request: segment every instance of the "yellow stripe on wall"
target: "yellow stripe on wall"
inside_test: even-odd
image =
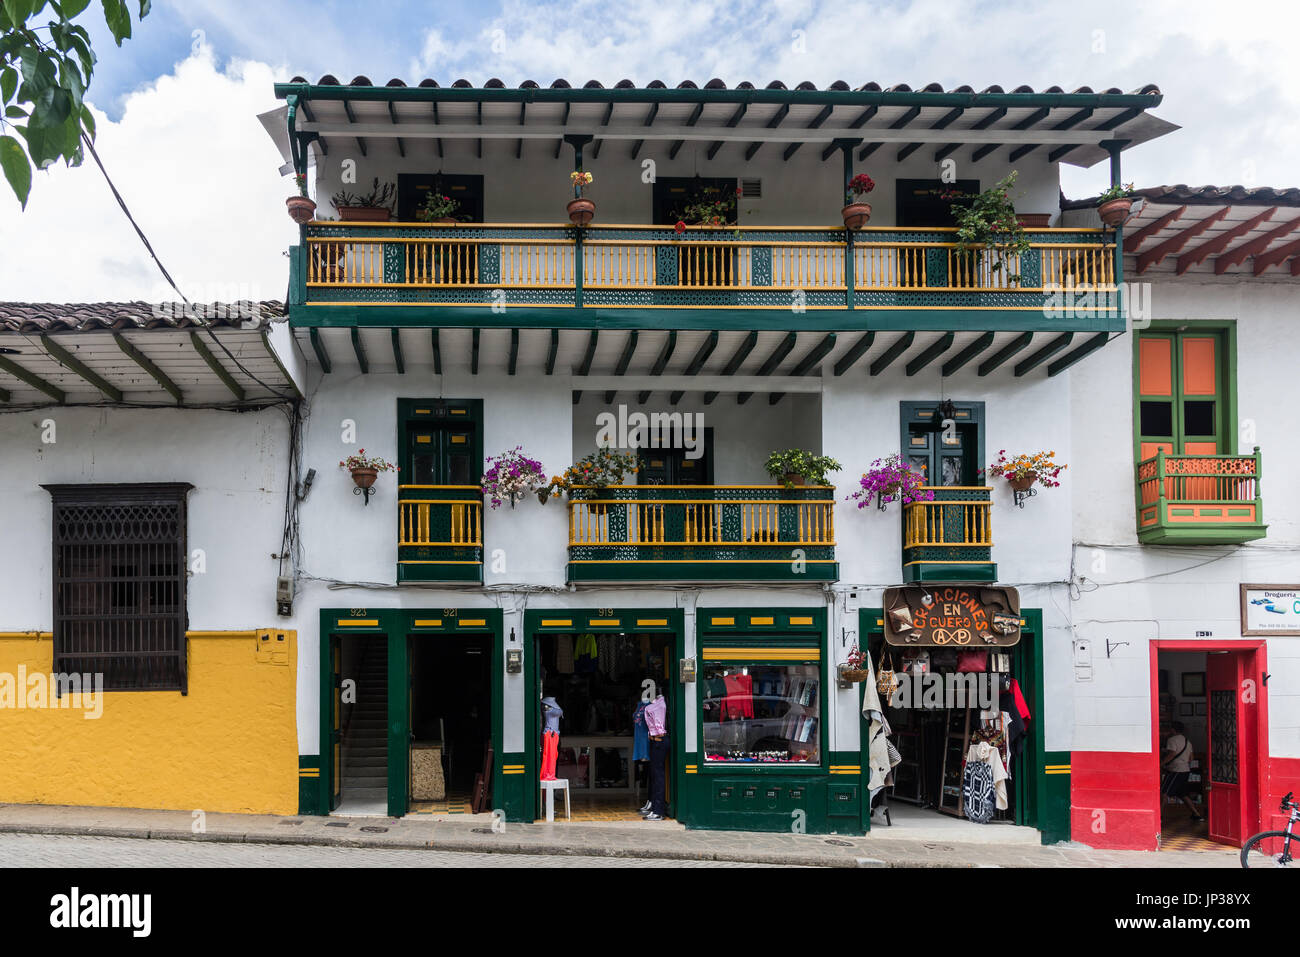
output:
[[[598,627],[621,626],[621,619],[590,619],[588,622],[588,627]]]
[[[702,656],[705,661],[765,660],[820,660],[821,656],[820,650],[815,648],[774,648],[766,647],[752,648],[720,648],[706,649]]]
[[[666,627],[668,623],[667,619],[636,619],[636,625],[640,627]]]
[[[711,619],[711,624],[716,626],[721,625],[734,625],[735,621],[733,617],[721,618],[715,617]]]
[[[766,625],[770,626],[774,624],[774,617],[751,617],[750,622],[751,626]]]
[[[791,617],[789,620],[791,625],[813,625],[813,617]]]
[[[378,627],[378,619],[341,619],[337,621],[337,627]]]
[[[458,624],[462,627],[483,627],[487,624],[485,619],[461,619]]]
[[[418,619],[413,622],[414,627],[441,627],[443,623],[442,620]]]
[[[543,619],[541,622],[541,626],[546,627],[572,627],[572,619]]]

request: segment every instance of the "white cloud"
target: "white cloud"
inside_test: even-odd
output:
[[[205,47],[149,86],[127,96],[120,123],[97,114],[96,149],[123,198],[169,272],[185,292],[201,298],[284,298],[288,272],[283,250],[295,241],[296,229],[284,211],[284,198],[292,192],[290,180],[279,177],[280,156],[255,116],[276,105],[271,86],[280,78],[265,64],[235,61],[221,72]],[[60,165],[36,174],[27,211],[22,213],[5,184],[0,191],[0,300],[62,302],[173,298],[90,156],[82,166],[71,170]]]

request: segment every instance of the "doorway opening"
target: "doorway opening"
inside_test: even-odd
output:
[[[894,670],[901,685],[884,708],[890,741],[901,757],[880,792],[872,797],[870,828],[873,838],[918,839],[948,839],[972,842],[1040,844],[1043,747],[1038,633],[1022,622],[1020,639],[1014,646],[956,650],[950,647],[897,647],[886,644],[881,610],[871,609],[862,615],[867,648],[876,676],[883,667]],[[968,764],[987,764],[993,784],[991,801],[979,787],[978,775],[967,776]],[[861,747],[866,775],[870,724],[861,719]],[[976,802],[988,805],[986,815],[967,807],[973,789]],[[980,763],[969,760],[973,751],[987,744]],[[1021,612],[1031,624],[1039,619],[1027,608]]]
[[[337,675],[334,726],[338,731],[334,770],[337,800],[333,813],[343,815],[384,816],[388,809],[388,665],[387,642],[384,636],[343,635],[333,638],[336,648],[335,666]]]
[[[411,764],[409,806],[411,812],[471,813],[478,787],[480,807],[490,807],[492,780],[492,705],[491,682],[492,638],[487,635],[412,635],[409,639]]]
[[[1257,648],[1242,643],[1209,645],[1204,642],[1153,642],[1153,750],[1157,767],[1156,780],[1161,849],[1211,850],[1224,846],[1240,847],[1246,838],[1260,829],[1260,764],[1259,697],[1265,690],[1257,679]]]
[[[557,779],[567,780],[574,821],[637,821],[651,797],[651,732],[643,711],[660,694],[665,700],[669,742],[681,731],[671,727],[677,690],[671,676],[674,635],[662,633],[573,633],[543,633],[534,636],[539,696],[535,706],[540,716],[543,699],[552,698],[560,708],[558,749],[554,773]],[[663,769],[667,817],[675,817],[675,796],[672,789],[673,759],[671,748]],[[537,721],[537,767],[542,767],[542,721]],[[545,806],[539,796],[536,817],[545,819]],[[563,813],[557,812],[556,821],[564,820]]]

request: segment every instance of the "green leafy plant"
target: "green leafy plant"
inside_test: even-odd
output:
[[[341,190],[333,195],[330,202],[339,211],[344,207],[361,207],[386,208],[393,212],[396,195],[396,185],[390,182],[382,182],[376,177],[369,193],[355,194],[345,190]]]
[[[842,466],[836,459],[801,449],[791,449],[771,453],[765,465],[765,469],[772,477],[780,479],[785,488],[794,488],[792,476],[802,477],[809,485],[828,485],[828,473],[841,470]]]
[[[3,0],[0,4],[0,168],[24,210],[32,185],[32,166],[44,170],[61,158],[72,168],[84,162],[83,143],[95,140],[95,121],[84,99],[97,60],[86,27],[72,22],[90,6],[90,0]],[[106,24],[118,47],[132,35],[131,11],[126,0],[101,0]],[[47,7],[57,17],[40,26],[29,22]],[[139,0],[139,20],[150,13],[151,0]],[[37,33],[48,31],[48,40]]]
[[[1131,182],[1127,184],[1114,184],[1100,194],[1098,198],[1099,204],[1116,199],[1131,198],[1134,194],[1134,183]]]
[[[679,233],[687,225],[695,225],[719,228],[735,224],[737,201],[742,191],[739,186],[729,190],[720,187],[708,186],[697,191],[693,197],[684,206],[678,218]]]
[[[454,218],[453,213],[460,207],[460,203],[456,200],[435,190],[431,190],[427,196],[424,203],[415,213],[415,219],[424,222],[431,222],[447,218]]]
[[[1015,209],[1009,195],[1019,173],[1014,170],[999,182],[981,193],[968,205],[954,203],[951,208],[957,227],[957,250],[971,257],[976,267],[982,262],[985,254],[991,254],[990,272],[997,274],[1029,250],[1030,246],[1027,234],[1017,219]],[[1015,283],[1019,281],[1020,273],[1011,273],[1008,267],[1008,278]]]
[[[620,452],[606,446],[578,460],[560,476],[553,477],[543,489],[547,497],[566,490],[572,499],[586,497],[594,489],[604,489],[612,485],[621,484],[626,473],[638,471],[637,457],[629,453]]]

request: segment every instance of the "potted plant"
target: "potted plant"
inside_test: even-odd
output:
[[[887,504],[900,497],[904,505],[917,501],[933,501],[934,491],[925,486],[925,470],[904,462],[900,453],[894,453],[888,456],[874,460],[871,469],[862,475],[859,481],[860,488],[845,499],[858,500],[858,508],[864,508],[875,498],[878,508],[883,510]]]
[[[843,681],[857,683],[865,680],[870,676],[868,657],[866,652],[861,651],[859,646],[856,642],[846,657],[846,662],[838,667],[839,676]]]
[[[675,227],[675,232],[682,233],[688,225],[718,228],[735,225],[737,201],[743,191],[739,186],[730,191],[714,186],[708,186],[699,191],[690,202],[685,205]]]
[[[572,500],[582,500],[596,497],[608,487],[621,484],[626,472],[637,472],[637,461],[635,455],[616,451],[612,447],[602,446],[595,452],[581,458],[566,470],[563,476],[553,478],[550,484],[537,492],[543,502],[552,494],[567,491]],[[590,505],[591,511],[598,514],[606,511],[605,503]]]
[[[1029,250],[1030,244],[1023,227],[1018,219],[1009,195],[1019,172],[1013,170],[1001,181],[981,193],[968,205],[954,203],[951,208],[957,227],[957,250],[970,256],[974,273],[986,252],[994,255],[989,270],[994,274],[999,273],[1012,255],[1018,257]],[[1008,272],[1008,280],[1018,283],[1020,274]]]
[[[1103,223],[1108,227],[1115,228],[1122,224],[1129,215],[1133,202],[1134,184],[1114,184],[1099,195],[1098,213]]]
[[[859,173],[851,178],[846,185],[845,204],[841,211],[845,227],[853,231],[859,230],[869,221],[871,206],[863,200],[864,196],[874,189],[875,183],[866,173]]]
[[[330,199],[343,221],[387,222],[393,217],[393,205],[396,195],[396,186],[390,182],[382,182],[376,177],[369,192],[362,194],[355,194],[343,189]]]
[[[595,208],[594,202],[584,197],[585,188],[593,182],[593,176],[590,172],[575,170],[570,175],[575,198],[568,202],[566,209],[571,222],[578,227],[586,226],[594,218]]]
[[[308,196],[306,172],[296,172],[295,181],[300,195],[291,196],[286,199],[286,204],[289,215],[294,222],[301,225],[311,221],[315,217],[316,203]]]
[[[1038,481],[1045,487],[1056,487],[1060,485],[1058,475],[1069,466],[1055,463],[1054,458],[1055,452],[1051,451],[1028,454],[1017,454],[1008,459],[1006,450],[1000,450],[998,459],[987,469],[990,475],[1006,478],[1014,492],[1026,492]]]
[[[366,456],[364,448],[339,463],[339,467],[349,471],[356,486],[356,494],[362,494],[367,504],[379,472],[399,471],[398,467],[378,456],[370,457]]]
[[[547,484],[547,476],[542,464],[524,454],[522,446],[518,446],[511,450],[486,458],[487,469],[481,479],[482,490],[489,499],[490,507],[494,510],[507,500],[514,509],[517,501]]]
[[[456,200],[435,190],[430,190],[423,203],[415,212],[415,218],[420,222],[440,224],[454,224],[458,222],[457,218],[452,215],[459,207],[460,203]]]
[[[833,458],[799,449],[772,452],[765,464],[765,469],[772,477],[780,479],[782,485],[787,489],[808,484],[816,486],[829,486],[828,473],[841,470],[842,466]]]

